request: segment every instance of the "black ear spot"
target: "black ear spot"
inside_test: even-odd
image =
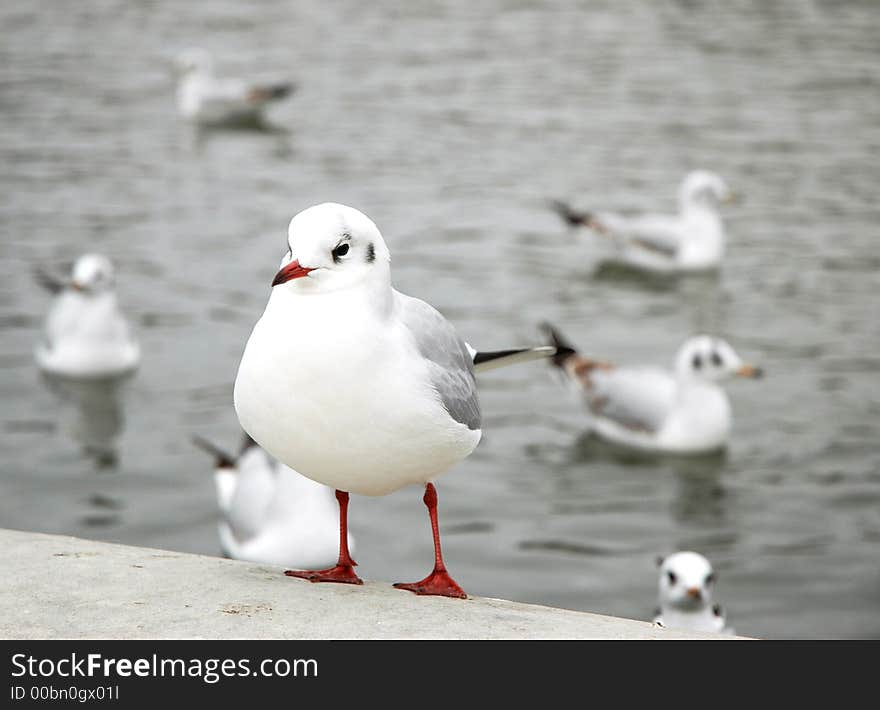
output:
[[[700,354],[695,354],[692,360],[692,364],[694,369],[699,370],[702,368],[702,360]]]
[[[366,254],[366,259],[367,263],[373,263],[376,257],[374,243],[369,243],[367,247]]]

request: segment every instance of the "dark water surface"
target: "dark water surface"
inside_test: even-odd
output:
[[[740,633],[773,637],[880,636],[880,329],[877,316],[880,131],[880,9],[872,2],[595,2],[543,8],[524,2],[339,3],[113,2],[60,3],[34,0],[0,5],[0,111],[0,225],[0,393],[2,397],[0,525],[211,554],[217,553],[214,494],[207,460],[187,440],[196,431],[232,447],[238,436],[230,388],[244,343],[266,300],[291,215],[310,204],[331,199],[358,207],[377,221],[393,251],[396,286],[439,307],[471,342],[489,349],[532,341],[542,319],[556,322],[589,353],[626,362],[668,362],[681,339],[698,329],[718,332],[769,373],[764,381],[730,384],[736,430],[726,456],[655,461],[621,455],[583,436],[583,413],[541,363],[491,374],[481,381],[486,436],[474,455],[440,482],[441,518],[449,567],[466,591],[478,594],[649,619],[655,600],[655,555],[685,547],[704,552],[721,572],[717,595]],[[595,267],[590,241],[563,229],[543,201],[566,196],[585,206],[671,209],[678,180],[692,166],[714,169],[747,199],[728,211],[729,254],[720,277],[657,282]],[[118,264],[120,297],[138,330],[145,357],[137,376],[102,399],[46,386],[30,355],[49,301],[32,283],[31,265],[62,263],[87,250],[105,252]],[[222,72],[298,80],[299,93],[270,112],[275,131],[198,134],[176,118],[167,57],[192,44],[215,50]],[[353,498],[352,517],[363,575],[392,581],[420,578],[431,564],[429,529],[419,490],[412,488],[383,499]]]

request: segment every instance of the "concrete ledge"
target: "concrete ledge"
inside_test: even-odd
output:
[[[238,638],[261,639],[648,639],[731,638],[707,634],[693,634],[658,628],[650,623],[487,598],[460,600],[418,596],[373,581],[361,586],[314,584],[285,577],[278,568],[212,557],[125,546],[59,536],[0,530],[0,559],[4,580],[0,588],[0,637],[7,639],[131,639],[140,638],[219,639]]]

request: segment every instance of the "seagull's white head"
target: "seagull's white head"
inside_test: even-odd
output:
[[[675,365],[676,372],[680,377],[693,378],[716,382],[735,376],[758,378],[763,377],[763,371],[759,368],[744,362],[729,344],[722,339],[706,335],[699,335],[690,338],[681,346],[676,356]]]
[[[658,560],[659,572],[659,602],[661,609],[674,608],[683,611],[696,611],[706,608],[710,603],[716,576],[709,561],[703,556],[695,552],[681,551]]]
[[[195,74],[204,75],[210,75],[213,71],[213,57],[208,51],[200,48],[192,48],[181,51],[176,57],[174,63],[178,73],[182,77]]]
[[[107,257],[97,254],[87,254],[78,258],[73,267],[72,271],[71,286],[78,291],[90,294],[95,294],[113,289],[115,281],[115,273],[111,262]]]
[[[702,170],[698,170],[689,173],[682,182],[679,191],[679,202],[681,211],[685,211],[693,207],[716,208],[721,203],[730,203],[736,201],[736,196],[721,177],[714,173]]]
[[[288,250],[272,283],[275,288],[293,289],[300,293],[323,293],[366,284],[382,286],[390,284],[390,253],[378,228],[368,217],[356,209],[335,203],[323,203],[306,209],[292,218],[288,232]]]

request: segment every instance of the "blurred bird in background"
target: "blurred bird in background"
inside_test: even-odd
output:
[[[97,254],[85,254],[74,263],[70,279],[65,280],[58,278],[41,268],[35,270],[37,281],[55,297],[46,319],[42,338],[35,350],[36,363],[44,371],[54,375],[75,378],[95,378],[114,377],[133,371],[140,363],[140,349],[118,305],[115,289],[115,276],[113,266],[107,257]]]
[[[670,273],[711,270],[720,267],[725,247],[725,231],[719,209],[720,204],[733,202],[736,198],[723,179],[712,172],[700,170],[689,173],[680,185],[678,197],[679,211],[676,215],[652,214],[630,216],[609,212],[578,211],[563,201],[552,201],[551,206],[567,224],[573,227],[583,226],[609,238],[613,251],[612,260],[640,270],[659,273]]]
[[[308,479],[271,457],[246,434],[240,451],[233,457],[202,437],[194,436],[193,443],[214,457],[214,477],[218,505],[221,515],[218,530],[223,553],[231,558],[287,567],[329,566],[336,560],[339,543],[337,507],[333,489]],[[349,533],[348,544],[353,549],[355,540]]]
[[[262,123],[266,106],[272,102],[280,100],[291,94],[295,87],[291,82],[269,83],[250,82],[236,78],[222,78],[215,76],[213,56],[204,49],[189,49],[180,53],[174,62],[178,73],[177,106],[181,116],[198,124],[206,126],[217,126]]]
[[[666,627],[693,631],[734,633],[733,629],[726,626],[725,616],[720,605],[712,603],[712,595],[717,576],[708,560],[697,552],[681,551],[658,560],[659,574],[659,609],[653,623]]]
[[[721,339],[705,335],[691,337],[680,347],[672,370],[651,366],[624,367],[584,357],[552,326],[545,323],[544,327],[557,351],[552,363],[561,370],[582,396],[590,415],[590,426],[596,435],[612,443],[633,449],[675,453],[698,453],[716,450],[726,445],[732,426],[731,410],[727,394],[719,383],[732,376],[755,378],[763,376],[762,370],[742,361],[730,345]]]

